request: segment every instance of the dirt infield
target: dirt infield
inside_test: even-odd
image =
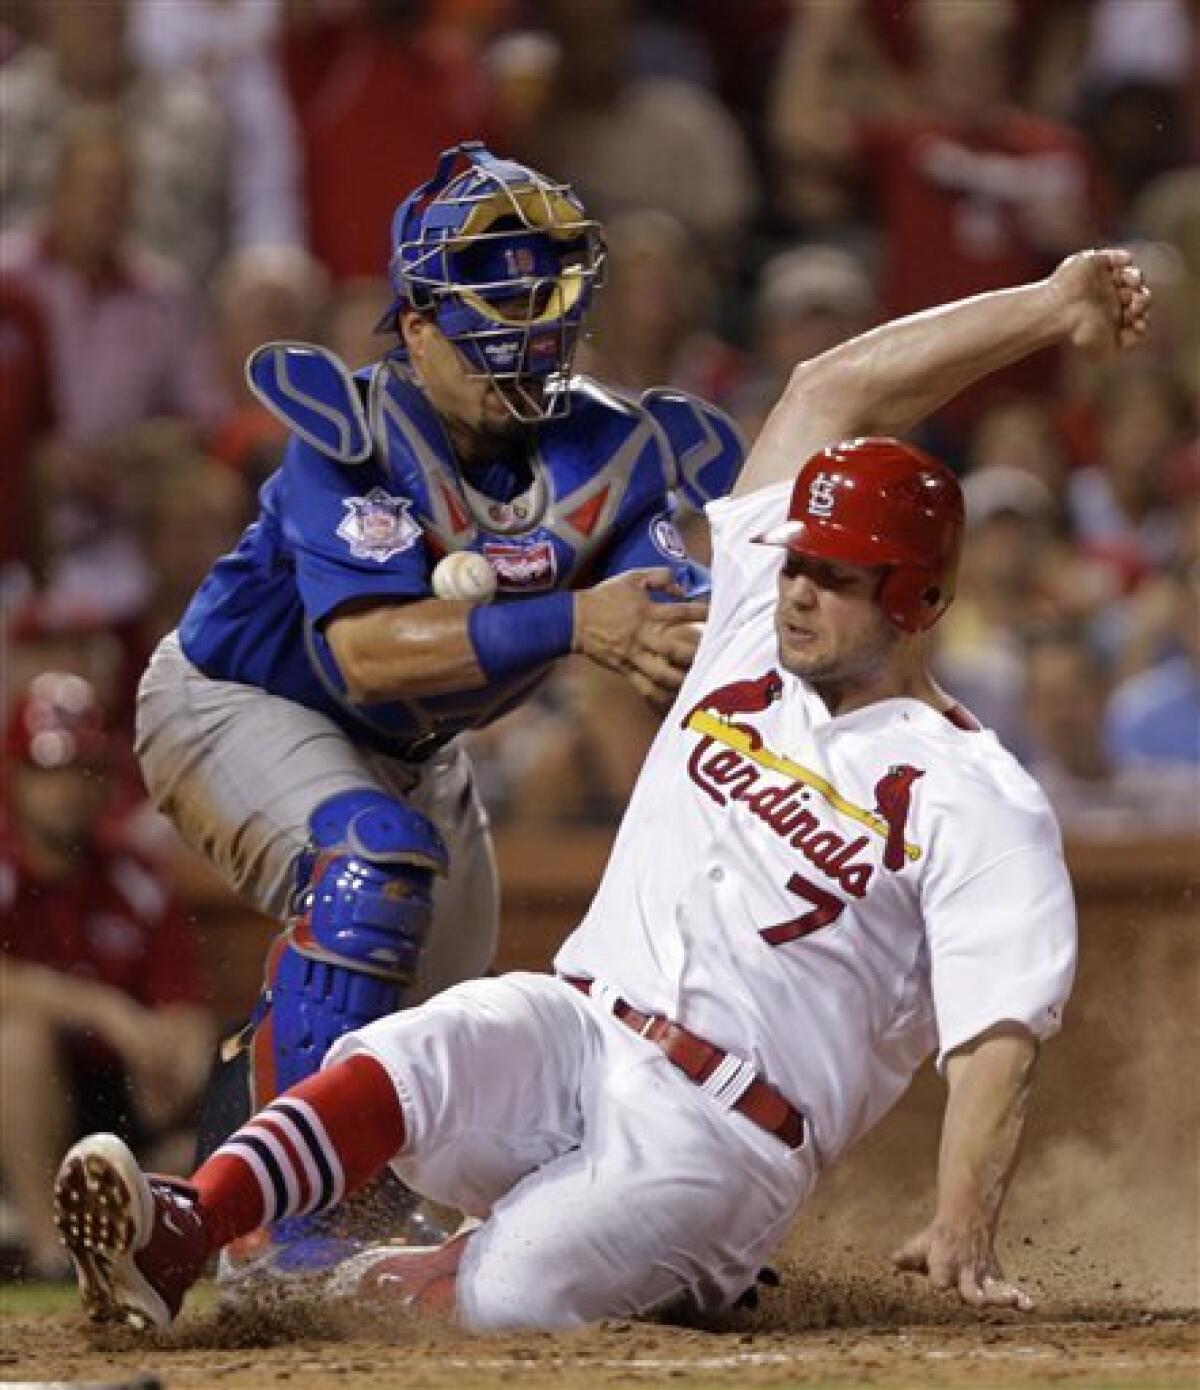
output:
[[[1034,1187],[1015,1213],[1005,1263],[1040,1300],[1033,1315],[997,1312],[979,1316],[911,1277],[890,1272],[884,1253],[906,1230],[912,1214],[883,1194],[849,1209],[839,1181],[807,1213],[788,1246],[781,1289],[766,1292],[761,1308],[708,1328],[615,1323],[577,1334],[476,1337],[352,1309],[313,1304],[253,1312],[219,1313],[210,1295],[168,1335],[147,1342],[123,1331],[94,1332],[73,1311],[0,1318],[0,1379],[129,1382],[139,1373],[155,1374],[168,1390],[202,1387],[359,1390],[393,1384],[430,1390],[504,1390],[514,1384],[581,1390],[620,1386],[743,1387],[747,1385],[992,1387],[1081,1386],[1114,1389],[1200,1385],[1200,1318],[1196,1310],[1196,1254],[1186,1219],[1174,1244],[1156,1244],[1158,1259],[1152,1263],[1137,1239],[1113,1245],[1108,1228],[1087,1234],[1096,1213],[1083,1202],[1072,1212],[1041,1205],[1050,1188]]]
[[[249,1315],[218,1314],[209,1296],[167,1336],[147,1343],[122,1332],[94,1333],[74,1311],[12,1312],[0,1319],[0,1381],[128,1381],[139,1372],[153,1372],[165,1387],[284,1387],[289,1390],[391,1386],[500,1390],[516,1382],[575,1390],[626,1385],[729,1386],[737,1385],[1020,1386],[1159,1387],[1200,1385],[1194,1124],[1178,1125],[1178,1113],[1142,1076],[1145,1109],[1127,1094],[1120,1113],[1123,1124],[1137,1126],[1137,1144],[1107,1145],[1108,1121],[1093,1135],[1080,1119],[1065,1138],[1058,1121],[1032,1138],[1033,1152],[1006,1219],[1005,1265],[1040,1300],[1036,1313],[976,1315],[912,1277],[892,1273],[885,1255],[926,1215],[937,1135],[924,1112],[938,1100],[938,1082],[926,1076],[901,1111],[826,1183],[800,1221],[783,1255],[783,1288],[767,1292],[758,1312],[738,1314],[719,1329],[616,1324],[569,1336],[531,1335],[479,1338],[317,1304]]]
[[[1057,1308],[1025,1318],[998,1314],[979,1319],[906,1291],[903,1282],[821,1280],[819,1298],[812,1297],[816,1282],[801,1278],[773,1309],[719,1331],[616,1323],[579,1334],[481,1338],[341,1317],[328,1308],[295,1309],[290,1317],[229,1318],[207,1313],[185,1318],[174,1335],[148,1345],[124,1333],[90,1334],[74,1314],[4,1320],[0,1377],[30,1380],[127,1382],[149,1373],[165,1387],[285,1387],[289,1390],[358,1390],[392,1384],[440,1390],[497,1389],[516,1383],[577,1389],[626,1385],[736,1385],[1020,1386],[1047,1385],[1106,1387],[1195,1386],[1200,1370],[1200,1329],[1195,1318],[1135,1312],[1126,1304]]]

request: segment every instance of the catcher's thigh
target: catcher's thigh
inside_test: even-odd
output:
[[[432,923],[413,998],[421,998],[454,980],[470,978],[488,968],[494,950],[498,897],[487,828],[465,753],[451,747],[417,768],[356,747],[343,730],[323,715],[248,685],[209,679],[186,659],[174,633],[161,642],[143,679],[138,696],[137,751],[150,795],[186,842],[208,860],[241,896],[275,920],[284,920],[294,884],[295,863],[307,840],[309,819],[318,805],[339,793],[369,787],[403,799],[432,819],[446,840],[451,859],[449,875],[434,884]]]

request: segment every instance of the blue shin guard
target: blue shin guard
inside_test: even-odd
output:
[[[448,855],[437,829],[421,814],[381,792],[363,789],[338,795],[321,804],[310,820],[311,841],[298,867],[294,910],[283,933],[273,943],[267,963],[264,992],[255,1011],[251,1061],[254,1104],[260,1106],[318,1069],[329,1047],[341,1036],[398,1008],[413,980],[431,917],[433,877],[447,870]]]

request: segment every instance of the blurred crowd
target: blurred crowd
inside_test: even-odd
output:
[[[387,349],[370,331],[386,300],[387,231],[395,202],[431,172],[438,151],[473,136],[574,184],[608,233],[608,275],[579,365],[624,393],[672,383],[728,410],[750,443],[795,364],[886,317],[1044,274],[1065,252],[1102,241],[1135,247],[1157,297],[1151,348],[1112,368],[1041,356],[984,384],[927,424],[919,438],[964,477],[969,525],[957,603],[936,632],[942,680],[1013,748],[1044,785],[1071,836],[1200,833],[1200,20],[1186,0],[361,0],[7,0],[0,36],[0,428],[4,466],[0,553],[8,739],[0,836],[0,949],[70,975],[64,941],[38,946],[18,926],[25,891],[44,903],[79,896],[71,862],[41,843],[46,818],[166,889],[172,848],[142,804],[128,749],[137,676],[213,559],[235,541],[282,449],[282,431],[245,390],[245,354],[267,339],[323,341],[356,368]],[[655,725],[625,684],[569,664],[537,701],[473,739],[488,804],[499,821],[609,824],[619,815]],[[12,727],[33,681],[50,671],[78,677],[103,705],[106,755],[83,768],[104,796],[42,796],[28,734]],[[76,951],[83,991],[106,979],[149,1010],[182,1006],[152,986],[155,948],[122,973]],[[175,908],[128,908],[148,942]],[[4,1021],[37,1014],[37,988],[17,1010],[10,973]],[[704,518],[683,518],[702,555]]]

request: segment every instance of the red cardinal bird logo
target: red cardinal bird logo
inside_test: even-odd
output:
[[[890,872],[898,872],[905,864],[905,829],[911,801],[913,783],[924,775],[924,771],[909,765],[892,765],[875,786],[876,812],[886,821],[888,829],[882,863]]]
[[[782,697],[783,683],[779,672],[773,669],[758,678],[735,682],[719,688],[701,698],[681,723],[686,728],[695,714],[705,710],[715,714],[719,719],[744,733],[755,750],[762,747],[762,738],[751,726],[733,720],[732,715],[763,712]]]

